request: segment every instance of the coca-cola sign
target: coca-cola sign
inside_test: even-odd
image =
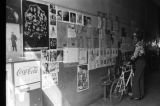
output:
[[[40,61],[26,61],[28,62],[14,63],[14,76],[15,86],[19,86],[32,83],[40,81]]]
[[[38,71],[38,67],[36,66],[31,66],[33,67],[29,66],[31,67],[28,66],[27,67],[19,68],[17,72],[17,77],[26,76],[24,75],[36,74]]]

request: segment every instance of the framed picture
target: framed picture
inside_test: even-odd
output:
[[[24,51],[40,51],[41,49],[48,48],[49,44],[48,41],[49,43],[48,24],[48,5],[37,3],[29,1],[24,1],[22,2],[23,18],[23,47]],[[53,14],[52,16],[54,16]]]

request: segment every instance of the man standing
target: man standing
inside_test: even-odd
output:
[[[16,43],[17,39],[16,35],[12,32],[11,37],[12,47],[13,51],[17,51],[17,47]]]

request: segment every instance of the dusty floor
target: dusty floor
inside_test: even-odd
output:
[[[160,106],[160,70],[155,71],[153,72],[148,74],[148,73],[146,74],[145,79],[145,97],[141,100],[130,100],[129,97],[125,96],[120,103],[116,104],[117,105],[113,105],[108,101],[110,100],[105,100],[102,98],[87,106]]]

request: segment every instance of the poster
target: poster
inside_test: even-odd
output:
[[[70,22],[72,23],[76,23],[76,13],[74,12],[70,12]]]
[[[64,61],[62,62],[67,63],[71,63],[78,62],[78,48],[64,48]]]
[[[83,15],[81,13],[77,13],[76,23],[80,25],[83,25]]]
[[[92,26],[91,22],[92,24],[92,20],[91,17],[87,16],[82,17],[84,18],[83,22],[84,20],[84,26],[91,27]]]
[[[74,24],[68,24],[68,38],[71,38],[76,37],[76,28]]]
[[[57,62],[63,62],[64,54],[63,49],[58,49],[57,52]]]
[[[58,6],[57,13],[57,21],[62,21],[63,16],[61,8],[60,10]]]
[[[57,21],[56,16],[56,6],[52,4],[49,4],[49,38],[57,38],[57,24],[56,19]]]
[[[56,49],[57,47],[57,38],[49,38],[49,48],[52,49]]]
[[[49,52],[50,56],[49,55],[50,58],[50,62],[54,62],[57,61],[57,50],[50,50],[50,54]]]
[[[94,51],[95,58],[95,62],[96,68],[99,68],[100,66],[100,52],[99,48],[95,48]]]
[[[50,58],[49,55],[49,53],[50,55],[49,50],[44,50],[46,49],[42,50],[41,51],[41,62],[45,62],[43,63],[48,62],[49,62]]]
[[[53,86],[54,85],[56,84],[54,82],[51,75],[49,74],[43,74],[42,77],[42,89],[47,89]]]
[[[23,1],[22,5],[23,15],[23,47],[24,51],[28,51],[29,50],[33,51],[40,50],[44,48],[48,48],[49,44],[48,45],[49,40],[48,28],[48,6],[43,4],[31,2],[32,1]],[[31,49],[28,49],[29,48]]]
[[[88,66],[86,65],[79,65],[77,71],[77,92],[79,92],[89,89],[89,75]]]
[[[57,38],[57,26],[55,25],[49,25],[49,38]]]
[[[51,72],[50,74],[53,81],[54,85],[58,85],[58,72]]]
[[[49,66],[50,73],[53,72],[54,73],[59,72],[59,62],[51,62],[50,61]]]
[[[88,61],[87,57],[88,59],[87,54],[87,48],[79,48],[79,64],[87,64],[87,59]]]
[[[23,47],[22,43],[23,45],[22,38],[23,40],[22,35],[20,32],[20,28],[19,24],[7,23],[6,24],[6,58],[13,58],[22,56],[23,52],[23,49],[22,45]]]
[[[56,9],[55,5],[50,4],[49,7],[49,24],[52,25],[56,25]]]
[[[95,58],[94,49],[88,49],[88,70],[92,70],[96,68],[95,65]]]
[[[58,83],[58,77],[59,67],[59,63],[57,62],[47,62],[45,63],[41,63],[42,78],[42,89],[46,89],[51,87],[51,86],[59,84]]]
[[[69,22],[69,11],[67,10],[63,10],[63,21],[65,22]]]

